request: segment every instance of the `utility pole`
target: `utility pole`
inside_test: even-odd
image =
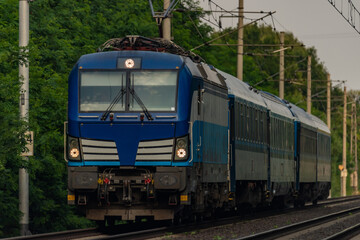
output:
[[[331,131],[331,81],[330,74],[327,74],[327,125],[330,131]],[[330,188],[329,197],[330,199],[331,197],[331,190]]]
[[[307,71],[307,111],[310,115],[311,113],[311,57],[309,54],[308,58]]]
[[[353,157],[354,155],[354,162],[355,164],[354,171],[351,175],[351,180],[350,182],[353,189],[353,195],[357,194],[358,190],[357,177],[358,168],[357,157],[357,120],[356,107],[356,103],[357,97],[355,97],[354,101],[352,104],[351,111],[352,109],[351,118],[351,134],[350,149],[350,153]]]
[[[280,32],[280,54],[279,79],[279,97],[282,99],[284,99],[284,32]]]
[[[170,17],[165,17],[162,22],[162,28],[163,38],[167,40],[171,41],[171,21]],[[170,6],[170,0],[164,0],[164,13]]]
[[[351,106],[351,124],[350,139],[350,154],[352,157],[353,153],[353,147],[354,133],[353,135],[354,131],[354,103],[352,103]]]
[[[350,127],[351,125],[350,136],[350,155],[353,156],[353,146],[354,134],[353,136],[354,130],[354,105],[352,102],[351,107],[351,122]],[[350,176],[350,186],[353,187],[354,187],[354,173],[351,173]]]
[[[238,29],[238,38],[237,57],[237,78],[243,81],[243,31],[244,27],[243,29],[244,10],[244,0],[239,0],[239,10]]]
[[[343,148],[341,174],[341,196],[346,196],[346,180],[347,176],[346,159],[346,131],[347,105],[347,101],[346,86],[344,86],[344,101],[343,120]]]
[[[19,79],[21,83],[20,92],[20,99],[19,103],[20,113],[20,119],[27,122],[29,121],[29,114],[28,116],[29,108],[29,63],[26,55],[28,51],[27,49],[29,41],[29,4],[28,0],[19,0],[19,43],[21,59],[19,65]],[[26,235],[29,230],[29,175],[27,170],[22,166],[19,170],[19,209],[22,214],[19,221],[20,227],[20,232],[22,236]],[[23,160],[28,161],[28,157],[23,155]]]
[[[358,167],[357,150],[357,119],[356,104],[357,98],[356,96],[356,100],[354,104],[354,114],[355,112],[354,121],[354,133],[355,141],[354,145],[355,149],[354,154],[355,165],[354,178],[354,190],[353,194],[358,194]]]
[[[331,130],[331,85],[330,74],[328,74],[327,77],[327,125],[330,130]]]

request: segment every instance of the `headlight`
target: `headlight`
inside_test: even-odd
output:
[[[189,143],[188,136],[183,136],[185,137],[177,138],[176,141],[176,146],[174,160],[177,161],[186,160],[188,159],[189,151]]]
[[[184,158],[187,154],[186,150],[183,148],[179,148],[181,149],[178,149],[176,153],[177,157],[182,158]]]
[[[79,155],[80,154],[78,149],[76,148],[72,148],[70,151],[70,156],[73,158],[77,158]]]
[[[80,151],[80,147],[79,140],[80,139],[72,137],[68,135],[67,138],[67,159],[73,161],[81,161]]]

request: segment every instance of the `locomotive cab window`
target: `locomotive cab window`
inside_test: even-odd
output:
[[[130,78],[130,88],[134,90],[141,99],[146,106],[149,111],[175,111],[176,91],[177,76],[177,72],[171,71],[163,71],[159,72],[155,71],[138,71],[136,72],[132,72]],[[132,94],[130,97],[130,111],[141,111],[141,106],[139,106],[138,102],[134,101],[134,97]]]
[[[141,103],[150,111],[173,112],[176,110],[177,83],[178,71],[157,71],[135,70],[133,71],[82,71],[80,77],[79,104],[79,108],[80,112],[100,112],[105,111],[110,105],[114,104],[112,110],[116,112],[125,111],[133,111],[135,112],[142,111]]]
[[[89,72],[82,72],[81,75],[80,98],[80,111],[105,111],[109,105],[114,99],[117,95],[117,94],[121,89],[125,89],[126,83],[126,72],[111,72],[99,71],[97,72],[91,71]],[[113,108],[114,111],[124,111],[124,95]]]

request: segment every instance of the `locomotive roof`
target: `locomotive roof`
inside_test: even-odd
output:
[[[174,69],[177,67],[181,67],[183,63],[182,57],[178,55],[168,53],[147,51],[111,51],[109,52],[101,52],[83,55],[78,61],[79,66],[83,67],[85,69],[117,69],[117,62],[118,58],[126,57],[133,58],[141,58],[141,69],[158,69],[160,64],[162,69]]]
[[[224,80],[225,80],[221,73],[219,75],[219,71],[212,66],[202,62],[198,63],[195,63],[192,59],[188,57],[184,57],[184,60],[186,65],[190,71],[193,77],[199,77],[204,79],[224,88],[226,88],[226,84]]]
[[[225,79],[226,84],[228,88],[228,94],[249,101],[266,108],[265,102],[263,100],[259,93],[249,89],[252,88],[245,82],[241,81],[235,77],[229,74],[217,69],[217,70]]]
[[[309,114],[303,109],[291,103],[289,103],[289,105],[291,110],[294,114],[298,121],[305,124],[309,126],[314,126],[314,124],[313,119],[312,119],[310,114]]]
[[[319,130],[326,133],[330,134],[331,133],[330,130],[326,124],[321,120],[317,117],[313,115],[310,115],[314,122],[315,122],[316,126],[318,129]]]
[[[280,114],[278,115],[284,116],[288,118],[293,119],[293,115],[292,114],[288,108],[281,99],[276,96],[272,94],[267,92],[261,91],[261,95],[263,98],[269,110],[273,113]]]
[[[318,129],[322,131],[330,134],[330,131],[324,123],[318,118],[308,113],[303,109],[291,103],[289,103],[290,108],[291,110],[294,114],[296,118],[296,120],[304,124],[308,125],[308,127]]]

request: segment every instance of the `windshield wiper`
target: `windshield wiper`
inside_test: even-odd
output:
[[[153,120],[153,119],[152,115],[151,115],[142,101],[136,93],[134,89],[129,89],[130,94],[131,94],[138,104],[142,109],[146,116],[148,120]]]
[[[115,105],[119,102],[119,100],[123,98],[123,96],[126,92],[126,90],[122,87],[120,91],[117,94],[106,110],[103,114],[101,118],[102,121],[106,120],[106,119],[112,110]]]

